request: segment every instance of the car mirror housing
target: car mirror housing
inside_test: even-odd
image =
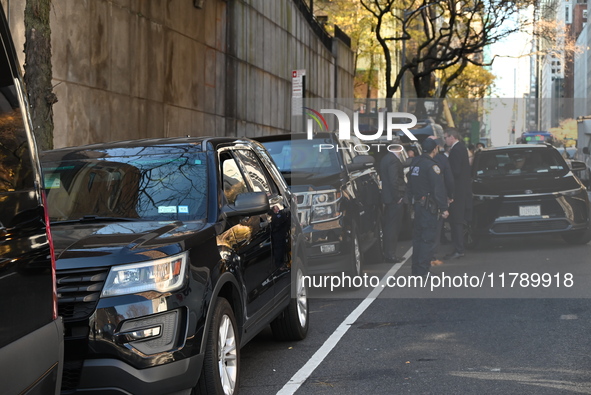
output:
[[[270,210],[269,202],[265,192],[248,192],[244,193],[237,194],[234,204],[227,204],[222,208],[222,212],[228,217],[240,215],[254,215],[266,213]]]
[[[570,163],[570,167],[572,171],[581,171],[586,170],[586,165],[584,162],[576,160],[572,160]]]

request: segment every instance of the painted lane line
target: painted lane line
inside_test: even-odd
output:
[[[385,289],[386,280],[391,276],[395,275],[400,268],[409,258],[412,254],[412,246],[406,253],[402,262],[393,265],[389,271],[382,278],[379,285],[373,289],[367,297],[359,304],[355,310],[351,312],[316,352],[299,371],[295,373],[292,377],[276,395],[293,395],[323,361],[337,344],[340,340],[361,315],[373,302],[381,293]]]

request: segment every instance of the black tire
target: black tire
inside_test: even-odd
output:
[[[276,340],[283,341],[303,340],[307,336],[309,325],[308,290],[303,280],[304,273],[302,267],[301,260],[297,257],[295,267],[291,270],[295,270],[292,280],[292,285],[296,288],[291,291],[296,292],[291,299],[289,304],[281,314],[276,319],[271,322],[271,327],[273,335]]]
[[[587,244],[591,239],[591,228],[588,228],[587,230],[575,232],[571,232],[563,234],[562,235],[563,240],[567,242],[568,244],[579,245]]]
[[[379,263],[383,262],[383,231],[381,219],[380,215],[377,220],[375,232],[376,238],[373,244],[364,256],[364,263],[368,264],[372,264]]]
[[[227,300],[223,298],[218,298],[215,305],[211,324],[209,328],[204,361],[200,378],[198,384],[197,393],[205,395],[229,395],[237,393],[239,387],[240,365],[240,351],[236,321],[231,307]],[[224,351],[220,353],[219,344],[222,338],[226,338]],[[222,378],[221,373],[224,373]]]
[[[363,273],[363,256],[360,243],[358,237],[355,223],[353,223],[351,231],[351,251],[349,261],[349,267],[347,271],[347,275],[352,276],[361,276]]]

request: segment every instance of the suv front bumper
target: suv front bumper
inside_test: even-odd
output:
[[[85,360],[83,365],[78,388],[75,393],[95,393],[99,390],[101,394],[143,394],[147,395],[168,393],[181,394],[190,394],[191,390],[197,383],[202,366],[204,355],[199,354],[192,357],[166,364],[143,369],[137,369],[121,361],[114,359],[101,359]]]

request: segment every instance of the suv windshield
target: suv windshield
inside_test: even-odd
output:
[[[50,220],[53,222],[95,218],[100,219],[113,218],[147,220],[198,220],[206,218],[207,194],[207,179],[205,154],[185,154],[173,157],[165,155],[130,156],[69,160],[65,158],[58,162],[44,162],[43,166]]]
[[[554,176],[567,174],[569,168],[559,153],[554,149],[511,149],[509,150],[502,150],[484,151],[479,154],[474,164],[474,172],[477,177],[493,177],[543,175],[550,174]]]
[[[274,141],[264,142],[263,144],[275,162],[279,170],[283,173],[306,173],[327,175],[332,174],[339,173],[341,170],[334,142],[329,139],[316,138],[311,140],[298,139],[292,140]],[[334,148],[327,148],[332,145]]]

